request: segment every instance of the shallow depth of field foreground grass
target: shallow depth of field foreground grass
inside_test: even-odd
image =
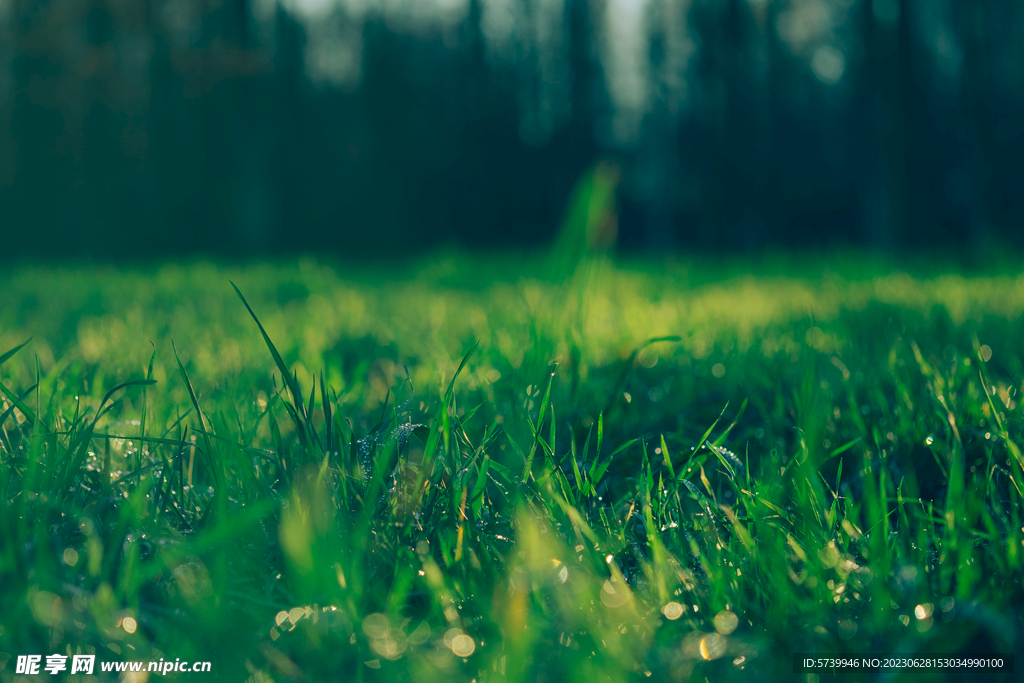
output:
[[[307,263],[284,267],[168,266],[155,271],[20,269],[0,275],[0,681],[54,679],[14,675],[18,655],[96,653],[98,673],[64,680],[115,680],[98,662],[170,660],[211,661],[210,673],[169,673],[169,679],[196,681],[442,681],[809,680],[793,672],[792,653],[1017,653],[1021,660],[1024,442],[1024,276],[909,275],[867,266],[829,271],[824,262],[758,270],[587,261],[569,278],[545,278],[546,265],[441,257],[418,265],[350,271]],[[844,675],[844,680],[979,680],[968,674],[894,672]]]

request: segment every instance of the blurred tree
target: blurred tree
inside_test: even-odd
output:
[[[343,0],[48,0],[0,0],[0,257],[90,256],[101,259],[202,253],[243,256],[312,250],[349,254],[396,254],[452,243],[481,247],[532,246],[554,241],[574,188],[599,159],[614,159],[623,174],[618,194],[620,248],[659,250],[675,247],[720,250],[849,244],[885,249],[1015,243],[1024,217],[1021,121],[1024,116],[1024,5],[1010,0],[684,0],[421,0],[411,5]]]

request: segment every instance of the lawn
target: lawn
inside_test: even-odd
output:
[[[707,681],[831,681],[831,674],[794,673],[793,653],[992,656],[1022,652],[1024,369],[1024,277],[1011,269],[968,274],[934,264],[898,265],[849,256],[751,262],[583,260],[568,277],[540,256],[468,256],[451,253],[399,264],[170,265],[117,270],[98,266],[10,268],[0,274],[0,491],[0,681],[54,680],[44,669],[48,655],[68,655],[64,680],[160,680],[160,674],[101,672],[114,662],[210,662],[209,673],[168,672],[181,681]],[[841,674],[841,681],[977,680],[975,672],[895,670]],[[96,654],[94,675],[69,674],[74,654]],[[38,676],[16,675],[18,656],[42,655]],[[1012,674],[989,672],[983,680],[1012,680]]]

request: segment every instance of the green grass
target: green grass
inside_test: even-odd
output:
[[[0,363],[0,682],[14,681],[17,655],[95,652],[98,660],[209,660],[210,674],[170,674],[184,680],[279,681],[439,681],[809,680],[792,672],[792,652],[1019,652],[1024,532],[1021,393],[1024,389],[1024,277],[1010,273],[965,276],[918,267],[913,275],[854,259],[750,265],[584,261],[570,278],[552,278],[544,260],[441,256],[424,262],[336,270],[309,261],[290,266],[167,266],[154,271],[22,268],[0,273],[0,354],[32,340]],[[945,674],[901,673],[887,680],[952,680]]]

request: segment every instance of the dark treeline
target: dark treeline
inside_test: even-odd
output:
[[[243,256],[309,251],[346,256],[404,254],[440,245],[527,247],[551,242],[575,183],[601,159],[621,166],[619,242],[624,249],[754,250],[767,247],[974,248],[1017,243],[1024,220],[1024,5],[1014,0],[536,0],[471,0],[441,3],[435,17],[414,2],[278,3],[272,0],[0,0],[0,257],[90,256],[99,259],[196,254]],[[638,28],[626,30],[617,7],[644,6]],[[498,21],[497,7],[514,18]]]

